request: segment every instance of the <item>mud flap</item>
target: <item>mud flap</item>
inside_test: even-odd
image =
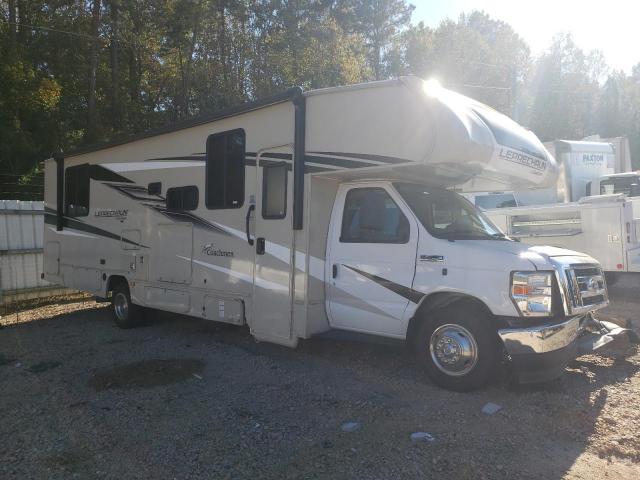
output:
[[[593,316],[589,316],[584,326],[585,331],[577,340],[577,348],[578,354],[587,354],[592,352],[611,342],[621,335],[626,335],[630,343],[640,344],[640,339],[636,333],[630,329],[621,327],[613,323],[595,319]]]

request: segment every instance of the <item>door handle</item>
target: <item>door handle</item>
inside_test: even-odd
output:
[[[256,249],[256,254],[261,255],[265,254],[265,238],[263,237],[259,237],[255,240],[257,240]]]
[[[338,266],[337,264],[333,264],[332,267],[332,278],[336,279],[338,272]]]
[[[247,210],[246,217],[246,231],[247,241],[250,246],[254,245],[254,240],[250,237],[249,227],[251,212],[256,209],[255,208],[255,204],[251,204]]]

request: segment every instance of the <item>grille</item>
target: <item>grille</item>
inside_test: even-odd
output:
[[[572,306],[576,309],[578,309],[606,304],[608,298],[605,279],[601,268],[596,265],[572,265],[567,271],[567,277]]]

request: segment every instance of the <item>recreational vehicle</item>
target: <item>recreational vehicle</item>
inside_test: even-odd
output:
[[[159,309],[248,327],[255,339],[295,347],[298,341],[335,328],[406,340],[416,349],[418,361],[437,384],[460,391],[479,387],[490,379],[505,350],[521,381],[536,381],[559,374],[580,348],[599,346],[620,332],[594,320],[590,313],[609,304],[600,264],[587,255],[562,249],[527,246],[506,237],[480,212],[448,187],[482,176],[521,188],[553,184],[558,167],[535,135],[488,107],[419,78],[409,78],[304,92],[298,89],[162,130],[51,158],[45,162],[45,279],[110,299],[116,324],[129,328],[148,309]]]

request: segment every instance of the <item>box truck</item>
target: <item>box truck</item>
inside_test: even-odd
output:
[[[489,107],[415,77],[303,92],[300,88],[175,126],[50,159],[45,162],[45,279],[111,300],[115,323],[130,328],[145,310],[159,309],[237,325],[247,324],[255,339],[295,347],[298,341],[334,328],[406,340],[416,351],[417,361],[438,385],[464,391],[482,386],[491,379],[506,354],[521,381],[535,381],[557,376],[581,348],[595,349],[622,331],[595,320],[590,313],[608,305],[607,287],[599,263],[588,255],[556,248],[526,246],[503,235],[479,210],[448,188],[480,175],[524,188],[554,183],[558,166],[534,134]]]

